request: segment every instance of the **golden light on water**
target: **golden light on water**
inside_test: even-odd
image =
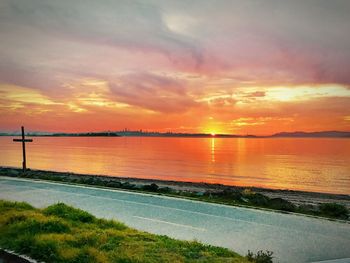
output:
[[[162,179],[173,180],[197,182],[217,183],[241,186],[251,186],[282,189],[337,193],[348,193],[349,186],[341,182],[349,179],[348,167],[350,152],[350,141],[324,138],[318,140],[305,138],[296,140],[287,138],[273,139],[220,138],[216,137],[190,139],[186,138],[161,138],[99,137],[95,138],[81,137],[35,137],[35,143],[28,145],[27,151],[28,163],[34,169],[66,171],[67,167],[74,172],[92,174],[104,174],[114,176],[125,176],[125,170],[130,177]],[[21,150],[20,145],[14,143],[7,137],[0,137],[0,144],[0,165],[7,166],[20,166]],[[157,167],[155,171],[154,160],[157,160]],[[170,150],[164,155],[164,149]]]
[[[212,163],[215,163],[215,140],[214,136],[211,140],[211,159]]]

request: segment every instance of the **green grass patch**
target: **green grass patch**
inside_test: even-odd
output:
[[[5,201],[1,201],[0,204],[0,213],[7,212],[5,211],[12,210],[14,208],[16,208],[16,210],[31,210],[35,209],[29,204],[24,202],[15,202]]]
[[[99,219],[84,211],[60,203],[50,206],[45,209],[36,209],[25,203],[8,202],[0,200],[0,248],[12,250],[18,253],[27,255],[39,261],[48,262],[82,263],[131,262],[248,262],[248,258],[240,256],[236,253],[224,248],[205,245],[195,241],[180,241],[168,237],[146,233],[128,227],[121,223],[111,220]]]
[[[50,206],[43,210],[44,215],[50,215],[57,216],[57,217],[71,221],[75,221],[81,223],[90,223],[95,221],[96,219],[94,216],[85,211],[68,206],[62,203],[58,203],[58,204],[51,206]]]

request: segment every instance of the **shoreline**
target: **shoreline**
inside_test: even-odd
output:
[[[91,132],[93,131],[85,132],[31,132],[27,133],[27,136],[32,137],[158,137],[191,138],[350,138],[350,131],[340,131],[336,130],[320,131],[306,132],[302,131],[284,132],[280,132],[272,134],[267,135],[245,134],[237,134],[219,133],[215,134],[209,133],[196,133],[174,132],[145,131],[139,130],[124,130],[122,131],[99,131]],[[20,136],[20,134],[13,132],[0,132],[0,136]]]
[[[350,195],[300,191],[294,190],[272,189],[256,187],[236,186],[232,186],[220,184],[215,184],[166,180],[133,178],[127,177],[116,177],[104,175],[99,175],[83,174],[67,172],[60,172],[40,170],[28,170],[24,173],[18,168],[0,166],[0,176],[19,177],[25,178],[40,179],[77,184],[100,186],[110,188],[147,192],[154,194],[159,194],[183,198],[191,198],[202,201],[232,205],[243,206],[248,206],[254,208],[265,208],[275,210],[280,210],[280,212],[294,212],[302,214],[318,216],[329,218],[335,218],[333,216],[319,215],[317,210],[319,206],[336,203],[343,206],[349,211],[350,209]],[[349,220],[349,217],[337,219],[345,219]],[[274,202],[271,206],[268,202]]]

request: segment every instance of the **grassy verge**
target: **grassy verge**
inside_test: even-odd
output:
[[[296,205],[289,201],[282,198],[271,198],[260,193],[256,193],[248,188],[236,188],[213,191],[200,192],[192,191],[182,191],[167,187],[159,187],[156,183],[146,184],[134,184],[127,181],[124,182],[117,178],[110,177],[83,175],[79,175],[67,173],[44,171],[33,171],[29,170],[24,173],[20,169],[6,168],[0,168],[0,175],[24,178],[29,178],[60,182],[97,186],[117,189],[121,189],[178,197],[187,198],[202,201],[237,206],[245,206],[268,209],[284,212],[291,212],[333,219],[349,220],[349,211],[344,205],[335,203],[328,203],[316,205]]]
[[[82,263],[100,263],[114,262],[118,263],[137,262],[243,262],[251,262],[247,259],[227,249],[202,244],[198,242],[180,241],[164,236],[150,234],[132,229],[119,222],[109,220],[99,219],[82,210],[71,207],[61,203],[50,206],[43,210],[34,208],[28,204],[0,200],[0,247],[14,251],[28,256],[39,261],[49,262]]]

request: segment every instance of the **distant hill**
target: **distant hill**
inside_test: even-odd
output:
[[[114,137],[121,136],[115,132],[88,132],[86,133],[55,133],[47,136],[61,137],[59,136],[65,137],[63,136],[72,137],[105,137],[110,136]]]
[[[296,138],[320,138],[324,137],[333,138],[350,138],[350,132],[344,131],[331,131],[309,132],[298,131],[294,132],[282,132],[271,135],[266,136],[250,135],[220,134],[215,135],[203,133],[190,133],[154,132],[132,131],[105,131],[103,132],[96,132],[74,133],[58,133],[36,132],[29,132],[25,135],[30,136],[40,136],[63,137],[92,137],[96,136],[101,137],[105,137],[109,136],[113,137],[117,137],[121,136],[126,137],[183,137],[206,138],[213,138],[211,137],[220,138],[281,138],[285,137]],[[17,132],[8,133],[4,132],[0,132],[0,136],[18,136],[21,135]]]
[[[307,132],[298,131],[294,132],[283,132],[277,133],[269,137],[339,137],[343,138],[346,137],[350,137],[350,132],[342,131],[329,131],[311,132]]]

